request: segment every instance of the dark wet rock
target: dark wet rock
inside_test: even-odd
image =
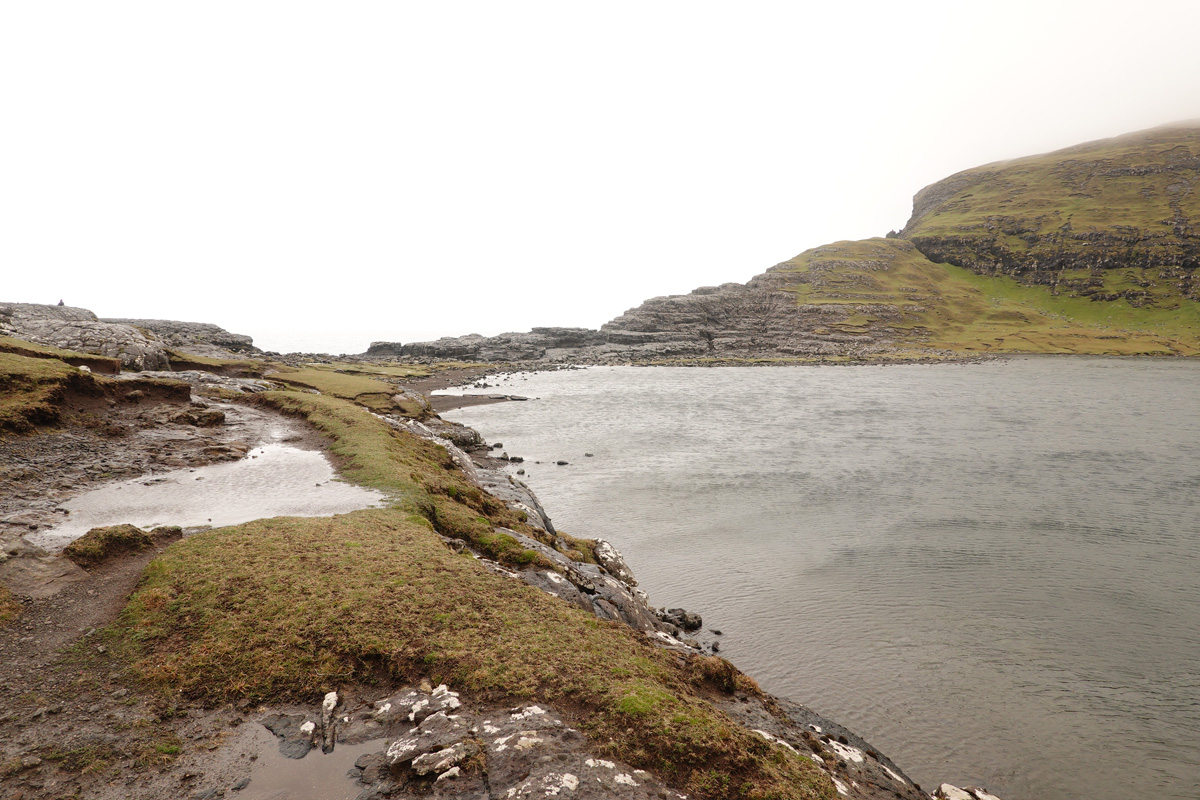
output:
[[[370,785],[388,779],[390,766],[386,755],[382,752],[365,754],[357,759],[354,766],[358,773],[359,782]]]
[[[928,800],[928,796],[889,759],[855,733],[799,704],[783,698],[769,698],[769,703],[753,701],[741,702],[736,699],[718,701],[718,706],[735,721],[771,741],[811,760],[831,777],[842,795],[865,800]]]
[[[686,610],[681,608],[673,608],[671,609],[660,609],[656,610],[656,615],[664,621],[675,625],[684,630],[691,631],[699,630],[703,624],[701,615]]]
[[[262,719],[262,724],[280,739],[279,746],[280,753],[289,758],[297,759],[302,758],[315,746],[317,724],[309,715],[279,713],[269,715]]]
[[[595,557],[600,566],[612,576],[631,587],[637,586],[637,581],[620,552],[607,541],[598,538],[595,545]]]
[[[485,443],[481,435],[476,431],[468,426],[438,418],[433,418],[424,422],[426,428],[438,437],[448,440],[463,450],[472,450],[484,447]]]
[[[960,788],[948,783],[942,783],[934,793],[933,797],[939,800],[1000,800],[996,796],[979,787],[968,787]]]

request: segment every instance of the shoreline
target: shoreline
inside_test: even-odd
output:
[[[147,715],[154,699],[130,693],[120,672],[107,667],[99,696],[85,691],[94,702],[81,706],[65,698],[77,692],[71,672],[62,672],[59,648],[73,641],[86,644],[100,663],[113,664],[97,631],[120,610],[150,559],[166,552],[162,545],[134,554],[122,556],[86,574],[47,598],[23,603],[24,614],[1,634],[5,652],[26,652],[30,657],[10,661],[3,676],[5,704],[27,717],[6,749],[7,755],[24,759],[15,773],[29,798],[54,796],[46,783],[47,794],[42,794],[34,775],[54,775],[40,749],[26,749],[36,742],[74,741],[114,719],[132,722]],[[851,797],[873,797],[852,789],[856,786],[893,784],[892,796],[919,797],[898,767],[851,731],[788,700],[764,695],[761,706],[752,694],[736,694],[716,704],[725,714],[765,739],[805,753],[851,790]],[[205,775],[210,784],[236,787],[242,774],[257,774],[260,788],[264,779],[250,766],[263,751],[242,742],[233,754],[224,747],[187,752],[186,757],[163,764],[154,780],[161,789],[163,776]],[[312,710],[293,706],[245,707],[230,711],[221,709],[194,709],[183,723],[165,722],[169,736],[190,740],[219,740],[221,726],[260,722],[272,713],[306,715]],[[494,468],[508,462],[489,463],[485,442],[483,450],[459,465],[482,488],[507,503],[513,500],[508,474]],[[419,385],[423,393],[498,371],[494,366],[459,370],[406,384],[412,389]],[[88,796],[114,800],[127,792],[114,786],[101,790],[92,783]],[[596,589],[604,571],[571,578],[576,586]],[[682,648],[681,653],[700,652],[685,639],[666,634],[666,645]],[[612,602],[621,607],[621,591],[633,598],[632,590],[617,580],[612,585]],[[544,516],[536,497],[524,487],[529,499],[517,502]],[[346,698],[371,699],[361,687],[350,687]],[[615,565],[605,568],[617,575],[626,571],[617,553]],[[542,590],[557,593],[561,586],[543,578]],[[28,705],[30,696],[49,698],[41,708]],[[786,708],[790,723],[770,709]],[[563,563],[562,568],[570,574],[582,565]],[[524,547],[540,547],[533,539],[522,539]],[[601,608],[597,602],[580,596],[579,601]],[[269,749],[276,739],[259,737]],[[630,606],[620,613],[627,615],[640,613]],[[10,779],[0,774],[0,785],[10,785]],[[260,406],[237,404],[241,408],[261,410]],[[451,402],[462,400],[457,396],[444,396]],[[489,397],[486,402],[503,402],[500,398]],[[636,797],[614,792],[613,797]],[[554,550],[543,549],[548,558]]]

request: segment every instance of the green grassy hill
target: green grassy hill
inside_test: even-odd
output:
[[[969,169],[923,189],[914,199],[914,214],[899,237],[835,243],[809,250],[759,276],[750,285],[786,290],[796,295],[798,304],[837,322],[835,333],[873,334],[903,350],[932,348],[962,352],[1200,355],[1200,226],[1200,123],[1163,127],[1041,155]]]
[[[769,273],[771,286],[794,293],[800,306],[838,309],[836,330],[845,333],[887,330],[895,346],[918,349],[933,348],[960,352],[1200,355],[1200,310],[1194,302],[1167,314],[1154,308],[1134,307],[1125,301],[1103,302],[1054,294],[1045,286],[1026,286],[1007,276],[982,276],[964,268],[929,261],[912,243],[898,239],[875,239],[839,242],[810,250],[773,268]]]
[[[914,197],[914,214],[901,234],[933,260],[958,265],[984,275],[1007,275],[1024,284],[1049,286],[1052,294],[1087,298],[1102,302],[1122,300],[1136,308],[1177,309],[1200,300],[1200,284],[1194,275],[1200,256],[1200,122],[1163,127],[1026,158],[992,164],[961,172],[926,188]]]

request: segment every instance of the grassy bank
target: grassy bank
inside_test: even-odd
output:
[[[1050,287],[1025,285],[1007,276],[984,276],[963,268],[932,262],[906,240],[879,238],[839,242],[808,250],[771,271],[787,280],[783,288],[795,295],[798,304],[824,308],[842,319],[828,325],[832,332],[861,334],[873,330],[888,331],[896,345],[947,350],[960,353],[1060,353],[1124,355],[1200,355],[1200,309],[1191,301],[1171,310],[1133,306],[1125,300],[1100,301],[1054,293]]]
[[[720,659],[674,654],[651,645],[644,636],[620,624],[602,621],[524,584],[485,571],[472,556],[453,553],[435,532],[459,536],[515,566],[528,562],[526,551],[506,545],[492,526],[522,527],[520,516],[466,482],[443,449],[399,431],[346,400],[297,392],[259,394],[256,401],[305,418],[326,435],[347,479],[393,493],[393,506],[330,518],[265,520],[191,536],[152,563],[111,636],[142,680],[163,694],[211,705],[239,699],[314,701],[337,686],[406,684],[425,678],[469,692],[478,700],[507,704],[526,701],[548,702],[567,713],[603,753],[653,771],[697,797],[809,798],[837,796],[831,784],[811,763],[732,723],[708,698],[757,688]]]
[[[52,424],[58,420],[61,412],[60,404],[69,388],[73,386],[81,387],[92,382],[91,378],[75,368],[57,359],[32,357],[0,352],[0,430],[27,432],[39,425]]]

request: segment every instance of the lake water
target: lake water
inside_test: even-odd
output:
[[[754,368],[605,368],[511,376],[501,391],[536,397],[537,401],[472,407],[447,414],[525,459],[526,478],[560,529],[578,536],[605,537],[621,549],[655,605],[684,605],[724,632],[721,652],[770,691],[804,703],[870,739],[929,790],[941,781],[986,786],[1006,800],[1126,800],[1137,797],[1200,799],[1200,362],[1035,356],[975,365]]]

